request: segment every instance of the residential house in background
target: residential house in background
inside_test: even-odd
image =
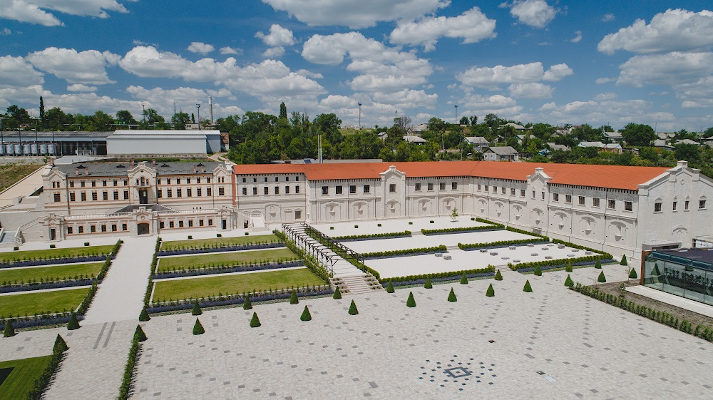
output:
[[[519,161],[519,153],[513,147],[509,146],[503,146],[499,147],[491,147],[487,149],[483,152],[484,160],[489,161]]]

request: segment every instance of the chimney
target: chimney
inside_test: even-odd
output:
[[[193,173],[195,174],[197,171],[197,169],[195,165],[193,168]]]
[[[201,173],[205,173],[205,166],[202,165],[201,168]]]
[[[154,169],[156,165],[156,161],[155,158],[152,158],[152,166]]]
[[[75,168],[75,176],[79,176],[79,169],[77,168]]]
[[[133,157],[130,161],[130,167],[133,168],[134,166],[134,161]]]

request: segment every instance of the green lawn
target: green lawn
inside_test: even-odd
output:
[[[41,164],[29,164],[14,163],[0,166],[0,191],[4,190],[35,171],[43,165]]]
[[[229,275],[216,276],[187,279],[180,279],[156,282],[154,290],[153,301],[188,299],[202,297],[232,294],[239,294],[248,292],[304,286],[321,285],[326,284],[306,267],[297,269]]]
[[[33,315],[45,312],[53,313],[74,310],[79,306],[90,288],[84,287],[79,289],[63,290],[58,290],[43,292],[27,292],[19,294],[5,295],[0,296],[0,313],[4,318],[10,315],[15,316]]]
[[[166,257],[160,257],[157,269],[159,273],[162,272],[185,269],[198,269],[213,265],[223,265],[227,266],[254,263],[260,263],[281,261],[296,260],[300,258],[287,248],[279,248],[277,249],[257,250],[207,254],[186,256]]]
[[[33,387],[35,380],[42,374],[53,356],[49,355],[48,356],[0,362],[0,369],[9,368],[14,368],[10,373],[6,380],[0,386],[0,399],[25,399],[27,395]]]
[[[250,236],[237,237],[205,239],[185,240],[162,242],[161,249],[163,251],[180,250],[184,249],[197,248],[226,247],[227,246],[242,245],[260,243],[272,243],[280,241],[278,237],[272,234],[268,235]]]
[[[115,245],[109,245],[105,246],[91,246],[76,248],[53,249],[41,250],[20,251],[6,252],[0,252],[0,263],[5,263],[14,261],[38,259],[59,258],[67,258],[94,255],[109,255],[112,251]]]
[[[104,263],[98,262],[96,263],[60,265],[44,267],[18,268],[10,268],[0,269],[0,285],[4,285],[18,282],[29,282],[34,279],[39,282],[41,278],[45,281],[51,281],[69,279],[74,279],[75,276],[85,275],[90,276],[96,276],[101,269]]]

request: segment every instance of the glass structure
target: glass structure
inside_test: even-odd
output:
[[[686,249],[688,250],[656,251],[652,252],[646,257],[644,265],[643,282],[645,286],[650,287],[693,300],[708,304],[713,305],[713,250],[703,249]]]

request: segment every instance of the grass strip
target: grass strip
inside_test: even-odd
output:
[[[74,248],[53,249],[41,250],[16,251],[12,252],[4,252],[0,253],[0,263],[7,263],[21,261],[43,259],[59,259],[98,255],[109,255],[113,250],[116,245],[108,245],[104,246],[93,246]]]
[[[27,315],[32,315],[44,313],[52,313],[68,311],[76,309],[80,304],[91,288],[87,288],[64,290],[58,290],[43,292],[33,292],[0,296],[0,317],[5,318],[11,316],[15,317]]]
[[[163,257],[159,259],[158,268],[158,272],[164,272],[180,270],[189,270],[220,266],[229,266],[245,264],[251,264],[297,260],[298,256],[290,250],[285,248],[274,249],[217,253],[185,256]]]
[[[250,244],[274,243],[281,241],[273,234],[269,235],[234,237],[185,240],[163,242],[160,251],[169,251],[191,249],[216,248]]]
[[[54,266],[42,267],[18,268],[4,269],[0,270],[0,285],[4,286],[14,284],[18,284],[34,282],[51,282],[63,280],[72,280],[81,276],[90,277],[95,277],[101,269],[104,263],[99,261],[98,263],[76,264],[67,265],[63,264]]]
[[[36,380],[40,377],[52,358],[52,355],[47,356],[7,361],[0,362],[0,369],[13,368],[12,370],[0,387],[0,399],[25,399],[32,389]]]

